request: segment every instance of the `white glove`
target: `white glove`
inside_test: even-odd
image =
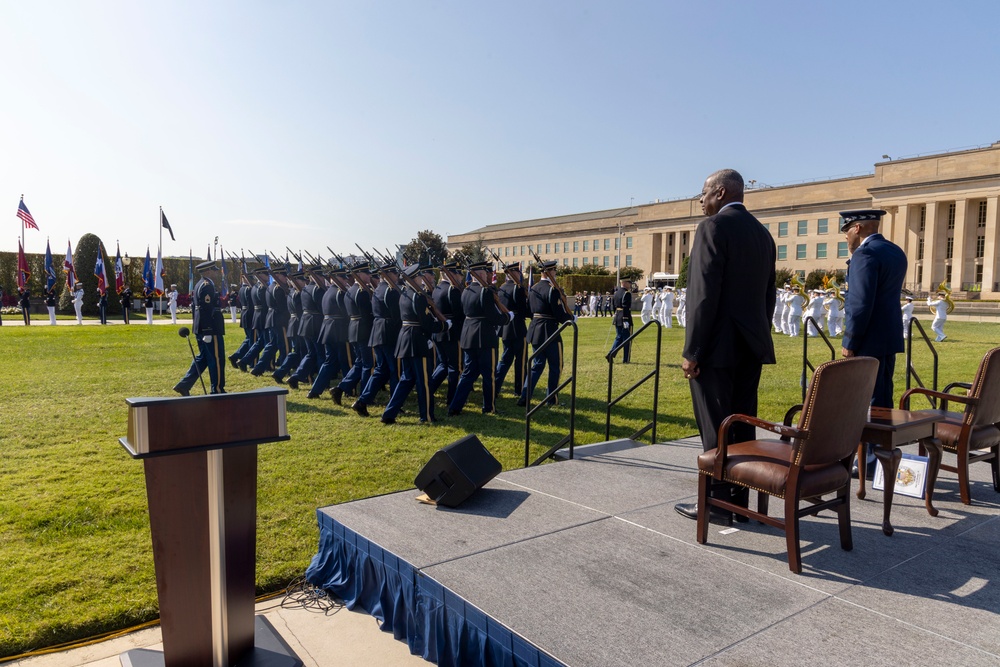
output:
[[[627,330],[630,328],[630,325],[628,321],[624,321],[623,323],[623,327],[626,331]]]
[[[428,349],[430,350],[434,349],[434,344],[432,340],[428,340],[427,343]]]
[[[202,341],[207,344],[208,344],[212,343],[213,337],[212,335],[206,335],[202,337]]]
[[[451,319],[447,319],[446,322],[447,328],[449,331],[452,327],[452,321]]]
[[[515,313],[513,311],[509,311],[508,313],[509,317],[509,322],[511,322],[513,321],[515,317]]]

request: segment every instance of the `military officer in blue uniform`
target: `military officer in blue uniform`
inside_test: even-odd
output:
[[[616,336],[611,349],[615,349],[624,343],[622,351],[622,363],[630,363],[631,342],[626,342],[633,332],[633,323],[631,311],[632,298],[631,291],[631,282],[627,279],[622,279],[612,298],[612,303],[614,310],[613,322],[616,328]]]
[[[219,362],[224,356],[224,320],[214,282],[222,275],[215,261],[207,261],[196,265],[201,277],[195,286],[192,303],[193,311],[193,335],[197,338],[199,354],[193,361],[186,375],[172,389],[183,396],[188,396],[191,388],[206,367],[209,371],[212,394],[225,393],[225,365]]]
[[[325,280],[322,275],[322,266],[308,266],[303,276],[309,282],[303,282],[300,292],[301,304],[301,317],[298,330],[303,350],[303,356],[298,366],[288,378],[288,385],[297,390],[299,382],[307,381],[317,373],[324,358],[324,354],[319,343],[319,333],[323,321],[322,302],[326,288]]]
[[[529,307],[532,313],[532,319],[528,329],[527,338],[535,353],[548,338],[554,334],[562,323],[573,319],[573,315],[567,310],[558,289],[553,285],[557,264],[554,259],[540,264],[540,280],[528,290]],[[528,396],[532,395],[546,365],[548,366],[548,394],[553,394],[548,400],[549,405],[554,405],[558,402],[554,393],[558,387],[562,364],[562,341],[560,336],[547,346],[541,355],[534,358],[517,405],[522,407],[526,405]]]
[[[499,396],[502,385],[509,370],[513,368],[514,374],[513,383],[515,394],[520,395],[524,386],[525,366],[527,355],[527,327],[524,320],[531,317],[527,293],[523,285],[523,278],[518,261],[504,266],[505,281],[497,291],[501,302],[514,316],[510,322],[501,327],[500,336],[503,343],[503,351],[496,369],[495,395]]]
[[[272,378],[280,384],[284,384],[284,378],[296,371],[305,352],[305,343],[301,336],[301,323],[303,314],[302,297],[302,290],[306,285],[304,272],[293,272],[288,275],[286,301],[289,314],[289,319],[286,329],[286,338],[288,342],[289,348],[284,361],[272,374]]]
[[[491,285],[490,277],[491,265],[485,262],[467,267],[473,281],[462,293],[461,301],[465,318],[459,343],[463,351],[463,369],[453,397],[449,404],[448,415],[453,416],[460,414],[477,378],[481,376],[483,397],[482,413],[496,413],[494,396],[496,360],[498,342],[497,327],[508,323],[514,317],[513,313],[504,314],[498,305],[496,291]]]
[[[349,320],[345,302],[349,287],[346,277],[347,271],[341,268],[334,268],[323,276],[316,272],[311,277],[316,284],[325,284],[325,289],[321,301],[322,320],[318,335],[318,342],[322,350],[322,361],[307,397],[311,399],[319,398],[329,387],[330,383],[346,374],[350,366],[350,349],[347,341]]]
[[[433,405],[434,399],[429,387],[431,349],[433,345],[430,338],[432,334],[447,330],[449,323],[439,321],[430,313],[426,295],[406,285],[401,291],[399,302],[401,326],[395,349],[395,356],[401,364],[400,378],[380,419],[385,424],[393,424],[411,390],[416,389],[420,423],[429,423],[435,421]],[[405,268],[406,277],[416,281],[422,269],[415,264]]]
[[[457,271],[458,267],[456,263],[449,263],[440,267],[441,281],[435,286],[431,297],[438,311],[453,322],[450,329],[434,335],[434,339],[437,357],[437,363],[431,377],[430,384],[431,393],[435,393],[442,383],[447,379],[446,402],[450,404],[455,392],[461,371],[461,360],[459,344],[464,318],[461,297],[464,286],[464,279]]]
[[[237,362],[237,367],[242,371],[247,372],[248,366],[255,367],[258,359],[268,341],[266,331],[266,324],[267,308],[266,295],[269,282],[269,270],[264,266],[254,269],[253,273],[257,280],[251,291],[252,315],[251,326],[253,330],[254,342]]]
[[[264,323],[267,339],[267,343],[261,352],[257,363],[251,371],[253,376],[261,376],[266,371],[278,368],[283,364],[288,351],[287,328],[290,317],[287,298],[288,288],[287,269],[283,266],[269,268],[270,275],[274,278],[274,282],[268,286],[265,295],[265,300],[267,308]]]
[[[373,322],[371,297],[372,291],[370,265],[366,262],[360,262],[349,268],[355,282],[347,292],[344,304],[349,318],[347,340],[350,345],[351,367],[338,385],[330,391],[334,404],[341,405],[343,394],[354,391],[358,386],[365,387],[371,375],[373,366],[373,356],[369,344]]]
[[[373,369],[368,381],[352,407],[360,416],[368,416],[367,408],[388,381],[390,396],[395,389],[398,379],[397,361],[395,355],[396,344],[401,325],[399,306],[400,294],[398,287],[398,271],[395,265],[387,264],[376,269],[380,279],[372,295],[372,327],[369,343],[373,357]]]
[[[237,368],[238,361],[251,349],[255,341],[255,330],[253,329],[254,307],[252,296],[253,286],[250,275],[243,273],[241,277],[238,298],[240,306],[240,313],[239,326],[243,329],[245,337],[239,348],[233,354],[228,357],[233,367]]]

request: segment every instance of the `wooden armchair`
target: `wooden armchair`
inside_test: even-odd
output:
[[[844,550],[852,550],[849,506],[852,459],[865,424],[878,366],[877,360],[864,356],[827,362],[817,368],[812,378],[798,424],[795,428],[743,415],[730,415],[719,428],[719,447],[698,456],[699,478],[697,540],[703,544],[707,542],[710,506],[744,515],[785,531],[790,571],[800,573],[799,518],[830,508],[837,512],[841,545]],[[724,500],[708,497],[712,481],[725,482],[756,490],[758,494],[758,510],[754,511]],[[730,425],[741,422],[774,432],[783,438],[730,443]],[[767,500],[770,495],[784,499],[784,518],[767,517]],[[821,495],[835,493],[831,500],[823,501]],[[807,500],[811,505],[799,509],[800,500]]]
[[[991,462],[994,490],[1000,492],[1000,384],[1000,348],[993,348],[985,354],[972,383],[953,383],[948,385],[942,393],[922,388],[913,388],[903,394],[899,403],[902,409],[908,409],[911,396],[916,394],[928,396],[940,400],[940,411],[946,414],[946,419],[936,425],[936,436],[944,450],[956,453],[957,460],[954,466],[941,463],[940,468],[957,473],[962,504],[971,505],[969,477],[969,464],[986,460]],[[964,412],[949,412],[947,403],[958,403],[965,406]],[[954,388],[964,388],[969,392],[964,396],[950,393]],[[933,486],[926,492],[933,493]]]

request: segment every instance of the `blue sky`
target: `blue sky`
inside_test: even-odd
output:
[[[178,241],[165,240],[165,255],[201,254],[216,235],[227,249],[351,250],[355,242],[382,247],[407,241],[424,228],[448,235],[488,224],[610,208],[696,194],[710,171],[729,166],[760,183],[775,184],[867,172],[884,153],[894,157],[988,144],[1000,140],[1000,47],[995,35],[1000,9],[996,2],[520,2],[365,1],[351,2],[73,2],[0,0],[0,210],[8,210],[0,250],[15,250],[21,224],[14,214],[21,193],[42,230],[25,232],[28,251],[42,252],[48,235],[57,250],[88,231],[136,256],[157,243],[159,205],[170,219]]]

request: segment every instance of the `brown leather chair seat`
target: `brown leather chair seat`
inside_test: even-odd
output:
[[[729,445],[723,480],[783,499],[794,450],[789,443],[779,440],[755,440]],[[842,466],[833,464],[803,466],[799,479],[800,487],[800,498],[808,498],[833,492],[848,483],[851,474]],[[701,454],[697,459],[700,473],[712,476],[718,449]]]

